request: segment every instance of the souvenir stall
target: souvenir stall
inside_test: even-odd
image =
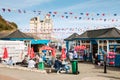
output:
[[[112,64],[110,66],[112,65],[118,67],[120,66],[120,44],[117,40],[113,45],[113,43],[109,44],[109,51],[114,53],[111,53],[109,59],[111,62],[108,64]]]
[[[42,57],[44,62],[48,65],[46,66],[51,66],[52,65],[52,61],[56,56],[56,50],[55,49],[45,45],[40,48],[42,51],[46,51],[42,53],[44,54],[41,54]]]
[[[120,66],[120,61],[119,63],[120,59],[120,55],[119,57],[120,51],[120,44],[118,40],[98,40],[98,59],[99,61],[103,61],[103,55],[106,54],[107,54],[107,62],[108,66]]]
[[[85,52],[86,48],[84,45],[79,45],[81,46],[75,46],[74,49],[77,53],[78,55],[78,60],[80,61],[84,61],[86,56],[86,50]]]
[[[85,45],[86,47],[86,51],[88,47],[89,58],[90,62],[91,60],[93,63],[95,58],[96,62],[103,61],[103,55],[106,54],[110,56],[108,57],[107,57],[109,61],[113,60],[115,62],[109,62],[109,67],[111,63],[112,64],[114,65],[112,66],[120,67],[120,30],[114,27],[110,28],[106,28],[102,29],[90,30],[86,31],[83,33],[75,37],[73,37],[69,36],[69,37],[65,39],[66,43],[67,50],[69,50],[69,45],[70,47],[69,43],[71,42],[75,42],[76,43],[75,46],[80,45]],[[111,55],[109,55],[109,52],[114,52],[115,54],[113,58],[113,54],[111,58]]]
[[[54,49],[48,46],[45,45],[41,47],[40,50],[42,50],[43,54],[49,57],[50,56],[55,56]]]

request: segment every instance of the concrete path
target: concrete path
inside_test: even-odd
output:
[[[106,77],[102,78],[104,77],[87,77],[80,80],[111,80],[108,78],[104,78]]]
[[[19,79],[15,79],[15,78],[3,75],[0,75],[0,80],[17,80]]]
[[[120,68],[108,67],[107,68],[107,72],[105,75],[104,71],[103,66],[93,65],[92,63],[88,63],[80,62],[78,66],[79,66],[79,68],[80,74],[76,75],[72,74],[73,73],[66,74],[64,73],[58,74],[54,72],[52,73],[46,74],[38,72],[21,70],[12,68],[8,68],[0,67],[0,75],[4,76],[8,77],[10,79],[9,80],[14,80],[15,79],[18,80],[16,79],[21,80],[120,80]],[[1,79],[1,76],[0,76],[0,80],[3,80]],[[7,79],[2,79],[4,80],[8,80]],[[11,79],[10,78],[14,78],[12,79]]]

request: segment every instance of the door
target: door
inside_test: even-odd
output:
[[[95,54],[97,53],[98,49],[98,44],[92,44],[92,50],[93,58],[95,58]]]

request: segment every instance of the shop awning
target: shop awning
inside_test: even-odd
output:
[[[49,40],[33,40],[35,39],[31,40],[31,44],[47,44],[51,41]]]

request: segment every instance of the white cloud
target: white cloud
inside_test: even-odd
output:
[[[43,4],[41,3],[46,3],[54,0],[1,0],[0,3],[0,7],[3,8],[1,7],[6,8],[25,8],[33,6]]]

